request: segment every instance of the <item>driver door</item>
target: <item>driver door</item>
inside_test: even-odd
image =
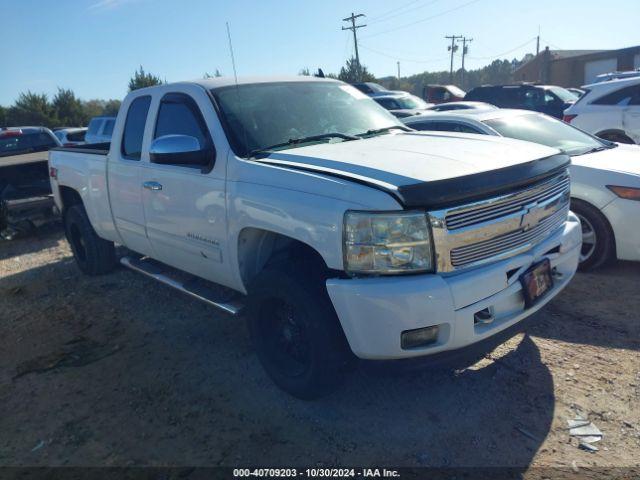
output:
[[[215,115],[211,102],[202,90],[197,88],[187,93],[167,93],[160,100],[155,113],[155,125],[153,129],[149,159],[144,166],[142,176],[142,191],[147,235],[157,259],[167,264],[217,283],[224,277],[226,244],[225,185],[224,158],[217,158],[213,142],[203,113]],[[197,142],[201,149],[210,151],[208,165],[190,165],[183,162],[159,161],[154,162],[154,141],[169,135],[179,135]]]

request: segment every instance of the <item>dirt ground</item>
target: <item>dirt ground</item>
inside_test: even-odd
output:
[[[640,466],[640,264],[618,263],[592,274],[579,274],[570,286],[527,324],[527,335],[519,334],[476,365],[460,371],[426,370],[389,374],[358,367],[337,393],[315,402],[301,402],[282,393],[268,379],[251,350],[243,321],[235,319],[122,268],[107,276],[92,278],[81,275],[59,228],[51,228],[40,236],[0,243],[0,465],[28,465],[121,466],[140,465],[245,466],[338,465],[567,467],[587,471],[601,467]],[[579,449],[577,440],[569,438],[566,421],[582,411],[605,433],[596,454]]]

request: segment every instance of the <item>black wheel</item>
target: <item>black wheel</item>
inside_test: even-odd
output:
[[[278,386],[295,397],[308,400],[320,397],[333,391],[341,381],[351,358],[351,353],[323,282],[309,269],[280,265],[266,268],[252,283],[248,313],[249,330],[258,356],[267,373]]]
[[[635,142],[625,134],[621,132],[607,132],[597,135],[601,138],[613,142],[625,144],[634,144]]]
[[[64,218],[65,233],[74,255],[76,261],[81,271],[88,275],[99,275],[108,273],[114,269],[116,261],[114,244],[98,237],[92,226],[84,208],[82,205],[74,205],[66,210]]]
[[[603,265],[612,258],[615,252],[615,239],[611,228],[605,217],[601,214],[599,210],[588,203],[576,199],[572,199],[571,204],[571,209],[579,218],[581,222],[582,236],[582,247],[580,255],[579,269],[583,271],[597,268]]]

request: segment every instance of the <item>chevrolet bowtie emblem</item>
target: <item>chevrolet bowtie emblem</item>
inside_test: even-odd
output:
[[[536,203],[525,206],[525,212],[521,219],[520,226],[522,227],[523,231],[527,231],[534,227],[539,223],[542,218],[544,214],[544,209],[540,207],[537,203]]]

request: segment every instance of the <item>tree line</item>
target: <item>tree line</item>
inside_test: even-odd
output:
[[[115,116],[120,108],[121,101],[117,99],[103,100],[98,99],[88,100],[80,100],[71,89],[59,88],[57,92],[52,98],[43,93],[36,93],[29,91],[20,93],[14,104],[8,107],[0,106],[0,127],[7,126],[45,126],[50,128],[63,127],[75,127],[86,126],[91,118],[95,116]],[[129,80],[128,87],[129,91],[164,83],[159,77],[147,72],[141,66]]]
[[[399,79],[395,77],[380,78],[378,82],[391,90],[400,90],[407,91],[421,97],[424,86],[432,84],[454,84],[467,91],[480,85],[495,84],[506,84],[514,81],[513,71],[533,58],[533,54],[527,54],[521,59],[505,60],[495,60],[490,64],[478,69],[464,71],[464,77],[461,69],[454,71],[453,82],[449,71],[424,72]]]
[[[0,126],[17,126],[22,125],[45,126],[52,128],[64,126],[69,127],[86,126],[92,117],[103,115],[113,116],[117,114],[121,101],[116,99],[106,100],[80,100],[71,89],[59,88],[57,92],[51,99],[44,93],[24,92],[20,94],[14,104],[8,107],[0,106]],[[464,83],[461,69],[454,72],[453,83],[449,71],[424,72],[399,79],[395,77],[385,77],[377,79],[364,65],[359,65],[354,58],[349,58],[337,75],[331,73],[325,74],[320,70],[314,75],[335,78],[349,83],[377,81],[391,90],[401,90],[422,96],[423,87],[430,84],[456,84],[467,90],[483,84],[501,84],[513,81],[513,71],[534,56],[528,53],[523,59],[495,60],[490,64],[482,68],[464,71]],[[166,83],[160,77],[145,71],[141,65],[128,82],[128,90],[132,91],[141,88]],[[204,73],[205,78],[222,76],[220,72],[216,69],[214,74]],[[299,71],[299,75],[313,75],[306,67]]]

